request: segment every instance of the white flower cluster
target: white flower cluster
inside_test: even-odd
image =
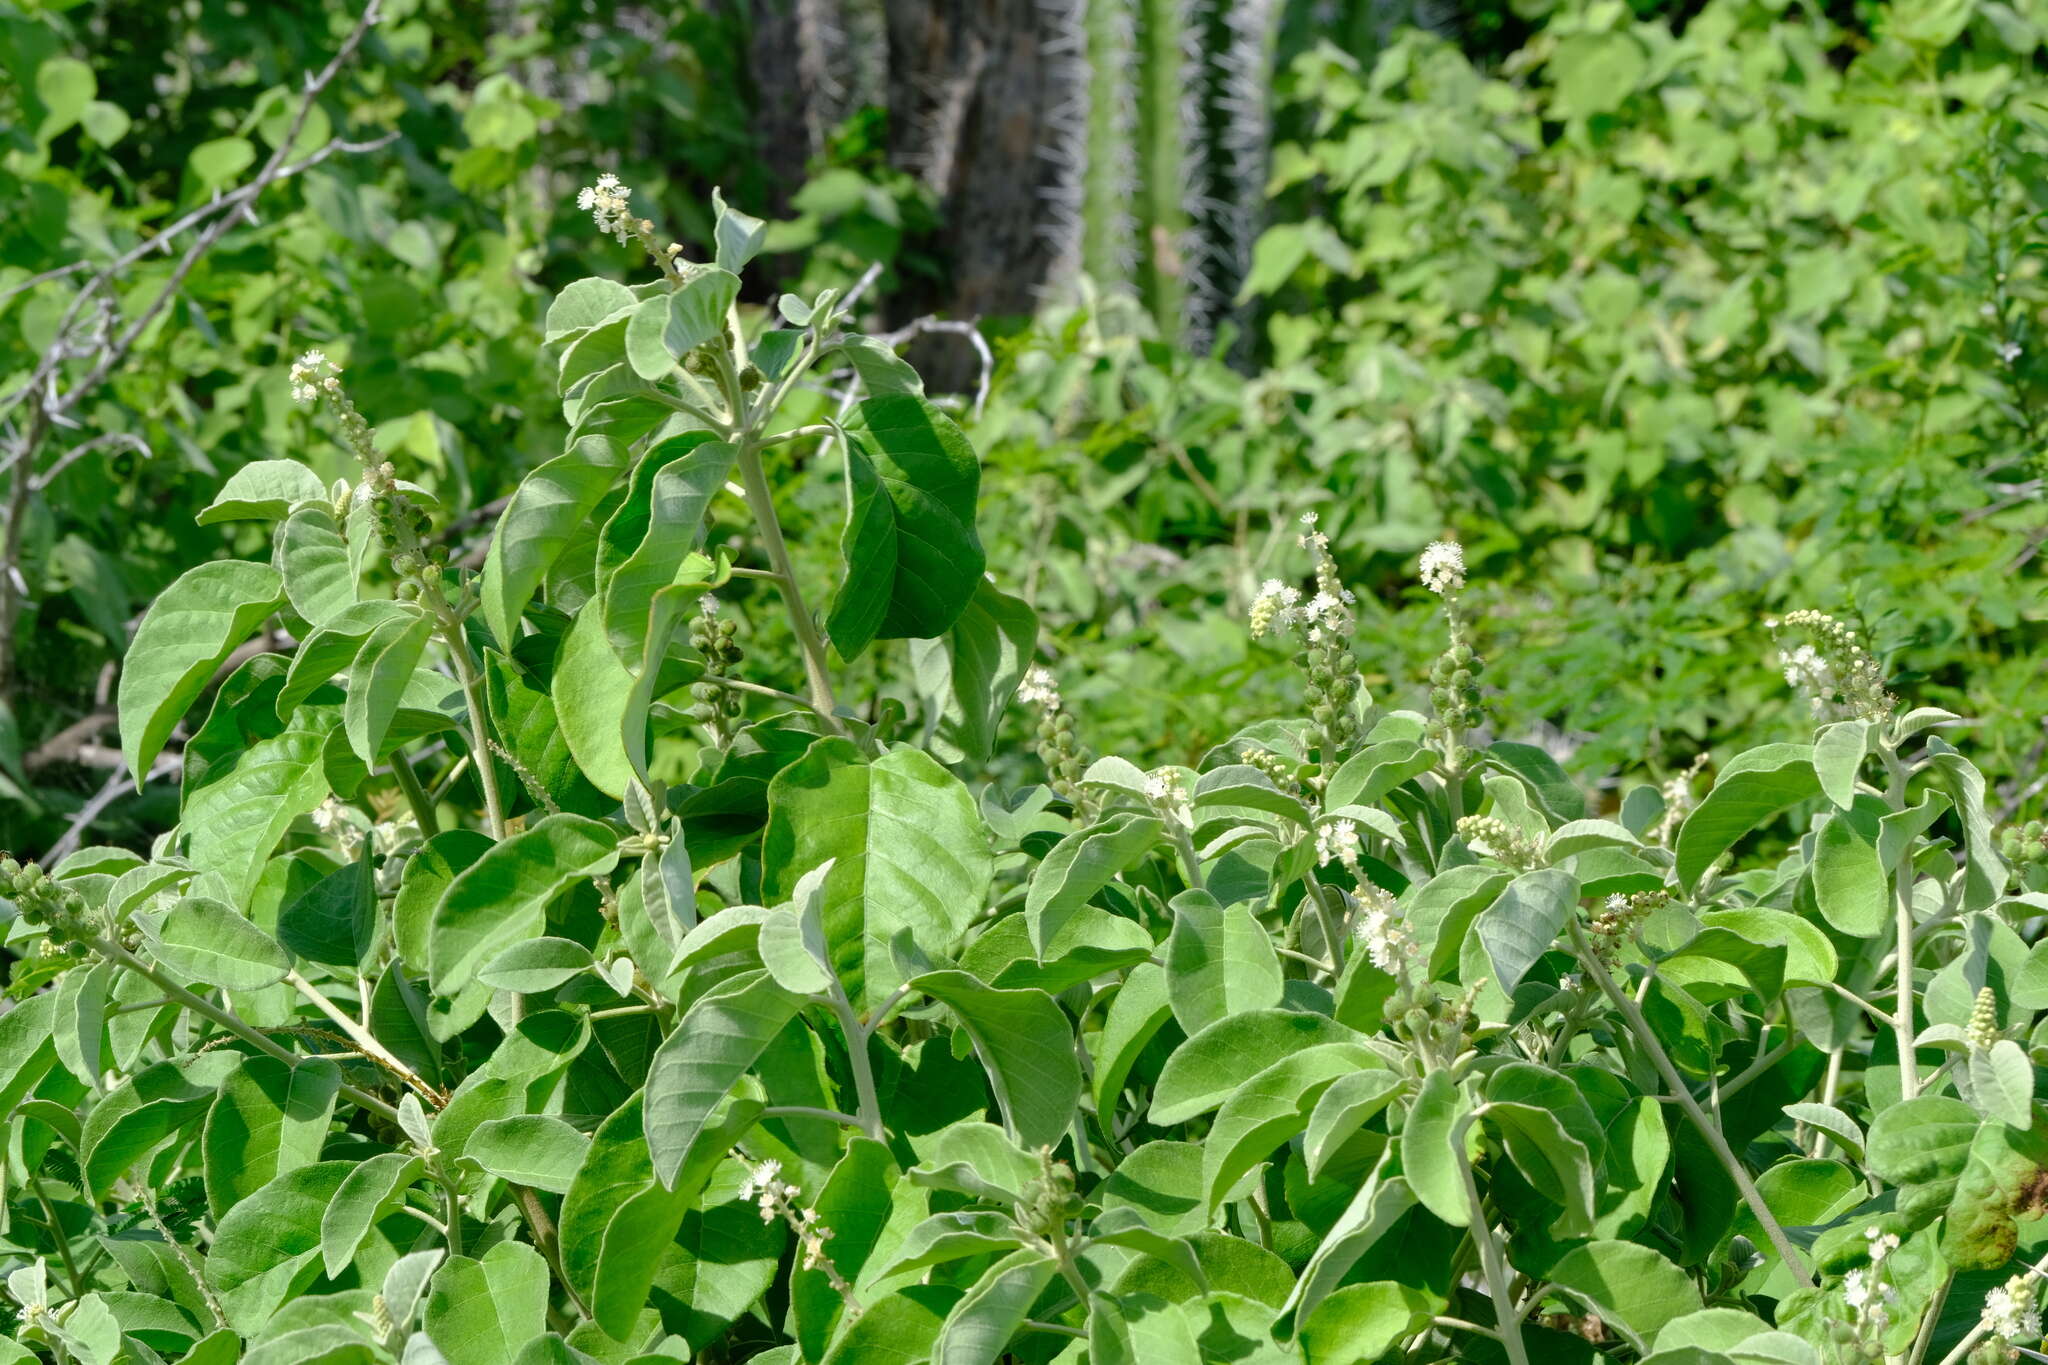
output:
[[[291,368],[290,377],[293,398],[300,403],[314,403],[324,393],[337,393],[340,388],[340,368],[319,349],[311,349],[302,354]]]
[[[1346,588],[1335,592],[1320,590],[1304,602],[1300,590],[1277,579],[1268,579],[1261,587],[1249,610],[1249,624],[1254,636],[1301,626],[1311,641],[1320,640],[1324,630],[1340,630],[1346,622],[1348,607],[1355,602],[1355,595]]]
[[[608,172],[599,177],[595,185],[584,187],[576,198],[578,208],[591,214],[598,230],[610,234],[621,244],[627,243],[633,229],[629,202],[632,191],[621,183],[616,175]]]
[[[1016,694],[1019,700],[1040,706],[1049,713],[1056,713],[1061,709],[1062,700],[1057,679],[1051,671],[1042,665],[1034,665],[1027,672]]]
[[[1436,540],[1425,548],[1420,558],[1419,575],[1425,587],[1440,596],[1448,597],[1463,589],[1466,581],[1466,567],[1461,545],[1454,542]]]
[[[1358,869],[1361,849],[1360,833],[1356,822],[1348,819],[1339,819],[1320,826],[1317,831],[1317,865],[1338,862],[1354,872]]]
[[[770,1222],[782,1218],[798,1236],[802,1251],[801,1268],[808,1270],[831,1269],[823,1245],[834,1233],[818,1222],[815,1210],[798,1205],[799,1187],[780,1179],[781,1164],[772,1158],[749,1167],[747,1177],[740,1187],[740,1197],[756,1201],[763,1222]]]
[[[1190,809],[1190,800],[1179,771],[1170,767],[1162,767],[1147,774],[1144,785],[1146,797],[1164,814],[1178,819],[1186,816]]]
[[[1361,882],[1359,897],[1363,911],[1355,931],[1357,937],[1365,947],[1371,964],[1380,970],[1397,976],[1402,974],[1416,952],[1417,944],[1396,916],[1396,902],[1391,894],[1369,882]]]
[[[1901,1245],[1898,1236],[1872,1228],[1865,1229],[1870,1260],[1869,1266],[1849,1271],[1843,1278],[1842,1287],[1845,1304],[1858,1316],[1852,1324],[1860,1339],[1871,1340],[1881,1337],[1890,1325],[1890,1310],[1898,1301],[1897,1291],[1887,1282],[1883,1266],[1886,1258]]]
[[[1988,1334],[2008,1342],[2039,1341],[2043,1333],[2042,1317],[2035,1296],[2032,1277],[2025,1273],[2012,1276],[2005,1285],[1993,1288],[1986,1296],[1981,1319],[1982,1328]]]
[[[1301,525],[1306,528],[1298,538],[1298,544],[1303,548],[1318,552],[1326,551],[1329,543],[1327,535],[1317,529],[1319,514],[1312,510],[1302,513],[1299,520]]]
[[[2014,365],[2022,353],[2022,347],[2016,341],[2005,341],[1998,346],[1997,352],[2002,362],[2008,366]]]
[[[1788,628],[1809,631],[1812,641],[1781,652],[1781,667],[1789,686],[1808,695],[1813,714],[1823,716],[1838,704],[1852,714],[1873,720],[1883,718],[1896,701],[1885,689],[1883,668],[1862,644],[1855,628],[1819,610],[1795,610],[1781,619],[1766,619],[1765,627],[1775,634]]]

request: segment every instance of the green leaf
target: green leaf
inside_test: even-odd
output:
[[[339,1160],[288,1169],[227,1211],[219,1221],[205,1264],[206,1278],[215,1289],[231,1328],[246,1336],[255,1334],[283,1304],[300,1293],[319,1271],[321,1219],[355,1162]]]
[[[485,620],[502,649],[509,650],[519,637],[518,622],[527,605],[572,539],[582,530],[626,466],[624,449],[608,437],[594,436],[575,441],[563,455],[542,464],[520,482],[497,522],[478,585],[479,599]],[[610,281],[584,281],[579,284],[606,284]]]
[[[589,328],[634,305],[637,298],[629,288],[609,279],[592,277],[578,280],[564,287],[551,303],[544,323],[544,341],[552,343],[571,333]]]
[[[57,1054],[54,1039],[58,1001],[54,992],[42,992],[22,1000],[0,1017],[0,1120],[10,1117],[24,1096],[36,1087],[56,1064]]]
[[[318,807],[330,791],[321,756],[336,720],[330,708],[302,707],[293,713],[281,732],[255,742],[234,755],[231,765],[212,768],[198,787],[188,772],[181,826],[185,834],[185,857],[197,870],[219,874],[238,906],[247,904],[277,843],[296,819]]]
[[[1594,1241],[1572,1248],[1546,1274],[1551,1283],[1582,1301],[1641,1351],[1666,1323],[1703,1307],[1690,1276],[1657,1252],[1634,1242]]]
[[[382,628],[422,616],[418,608],[388,600],[376,599],[349,605],[323,622],[306,638],[292,658],[287,678],[278,692],[275,707],[279,718],[289,718],[297,706],[324,684],[350,668],[367,640]]]
[[[472,1132],[463,1150],[463,1160],[474,1162],[491,1174],[512,1183],[565,1195],[587,1154],[591,1140],[560,1118],[543,1115],[522,1115],[482,1121]]]
[[[1069,1019],[1048,994],[1037,989],[1009,990],[990,987],[961,970],[924,973],[908,984],[950,1007],[960,1019],[992,1081],[1005,1120],[1019,1144],[1027,1148],[1057,1144],[1073,1118],[1081,1091],[1081,1075]]]
[[[1360,1043],[1341,1042],[1312,1047],[1281,1057],[1243,1083],[1224,1102],[1204,1142],[1202,1186],[1207,1207],[1213,1210],[1247,1172],[1281,1145],[1306,1129],[1313,1109],[1329,1086],[1340,1078],[1386,1065],[1377,1055]]]
[[[96,1202],[107,1199],[112,1187],[134,1164],[203,1113],[213,1097],[211,1090],[191,1083],[177,1063],[158,1061],[117,1086],[91,1109],[80,1130],[79,1149],[85,1188]]]
[[[1246,1077],[1257,1074],[1276,1058],[1322,1044],[1362,1041],[1361,1035],[1325,1016],[1284,1010],[1265,1010],[1227,1016],[1182,1042],[1162,1067],[1147,1118],[1154,1126],[1171,1128],[1222,1104]]]
[[[1496,984],[1503,993],[1511,995],[1535,962],[1550,950],[1576,908],[1581,891],[1576,878],[1558,868],[1545,868],[1528,871],[1515,878],[1475,920],[1476,934],[1494,970]]]
[[[910,1224],[924,1209],[924,1195],[906,1182],[886,1144],[862,1136],[849,1139],[844,1153],[810,1203],[820,1224],[834,1230],[825,1254],[833,1271],[846,1282],[862,1286],[880,1281],[881,1257],[904,1242]],[[807,1267],[800,1259],[790,1275],[789,1290],[795,1337],[811,1359],[821,1357],[834,1330],[848,1314],[848,1307],[823,1267]]]
[[[273,938],[233,908],[209,897],[191,897],[181,900],[164,919],[156,939],[148,945],[154,957],[189,979],[232,991],[254,991],[281,981],[290,969],[289,957]]]
[[[1185,1032],[1192,1034],[1231,1014],[1275,1008],[1282,1002],[1283,973],[1267,930],[1243,903],[1225,908],[1206,892],[1197,890],[1180,893],[1172,902],[1174,921],[1165,951],[1169,995],[1175,1018]]]
[[[1400,1156],[1403,1175],[1417,1198],[1437,1218],[1456,1227],[1470,1226],[1470,1213],[1465,1186],[1467,1157],[1460,1134],[1471,1111],[1457,1082],[1446,1069],[1430,1071],[1411,1105],[1400,1135]]]
[[[1812,757],[1816,778],[1823,792],[1833,804],[1844,810],[1850,809],[1854,801],[1857,775],[1870,744],[1872,728],[1870,721],[1846,720],[1824,727],[1816,738]]]
[[[693,1144],[711,1121],[715,1110],[802,1006],[802,1000],[782,988],[763,970],[731,977],[690,1006],[675,1029],[656,1052],[648,1070],[644,1131],[655,1174],[665,1187],[673,1187]]]
[[[548,902],[572,883],[610,871],[617,862],[616,834],[605,824],[572,814],[549,815],[495,846],[455,877],[434,909],[428,932],[429,970],[438,994],[458,994],[505,946],[540,934]]]
[[[605,631],[600,601],[593,599],[580,609],[560,647],[551,690],[563,738],[583,775],[602,793],[622,800],[634,775],[624,736],[624,720],[635,683],[635,675],[619,660]]]
[[[571,940],[554,937],[542,937],[512,944],[499,953],[477,973],[477,979],[492,987],[524,994],[539,994],[552,990],[593,967],[594,960],[588,948]]]
[[[1331,777],[1324,798],[1325,809],[1333,810],[1347,806],[1372,806],[1403,782],[1433,768],[1439,758],[1434,751],[1412,740],[1385,740],[1363,748],[1344,762]]]
[[[667,439],[648,452],[634,469],[627,495],[604,526],[598,545],[598,582],[607,639],[629,669],[641,666],[648,629],[649,607],[656,593],[672,585],[701,536],[708,506],[727,481],[737,456],[736,448],[701,431]]]
[[[353,751],[367,765],[377,765],[385,756],[390,727],[421,660],[435,622],[426,612],[411,608],[379,625],[366,637],[349,670],[343,726]]]
[[[1749,750],[1732,759],[1719,773],[1712,789],[1684,821],[1676,839],[1676,871],[1681,888],[1689,894],[1707,868],[1743,836],[1785,808],[1819,794],[1819,780],[1814,771],[1811,746],[1795,744],[1772,744]]]
[[[1340,1287],[1321,1302],[1301,1326],[1300,1339],[1308,1357],[1319,1365],[1368,1365],[1387,1356],[1405,1339],[1429,1327],[1440,1302],[1419,1288],[1392,1281],[1376,1281]]]
[[[1835,929],[1856,939],[1877,935],[1888,921],[1889,881],[1877,848],[1873,829],[1869,838],[1848,813],[1838,813],[1823,824],[1816,835],[1812,869],[1815,903],[1823,918]]]
[[[1018,1250],[989,1268],[955,1305],[937,1339],[931,1357],[932,1365],[994,1365],[1027,1317],[1030,1308],[1058,1271],[1058,1261],[1036,1250]]]
[[[1549,1226],[1551,1235],[1563,1241],[1592,1235],[1595,1213],[1594,1171],[1585,1144],[1567,1132],[1555,1113],[1535,1105],[1489,1100],[1480,1112],[1502,1132],[1509,1157],[1537,1191],[1563,1206],[1565,1212]]]
[[[278,938],[295,956],[352,974],[364,969],[375,945],[377,909],[374,863],[366,847],[354,863],[342,866],[285,903],[278,915]]]
[[[374,1224],[395,1209],[407,1191],[426,1171],[422,1158],[409,1152],[384,1152],[368,1157],[347,1174],[321,1218],[321,1250],[323,1267],[330,1278],[339,1276],[353,1261]]]
[[[801,877],[830,860],[821,909],[833,968],[858,1010],[880,1002],[904,980],[889,950],[890,939],[907,930],[925,952],[950,957],[985,904],[992,873],[991,838],[973,797],[962,782],[922,752],[905,746],[869,763],[849,740],[826,738],[813,743],[799,760],[778,772],[769,785],[769,818],[762,845],[762,896],[772,904],[793,898]]]
[[[201,1137],[208,1205],[216,1219],[283,1173],[319,1161],[342,1077],[332,1061],[308,1059],[294,1066],[264,1054],[244,1057],[222,1084],[206,1115]]]
[[[530,1340],[545,1331],[549,1294],[549,1271],[541,1255],[530,1246],[511,1240],[498,1242],[478,1260],[451,1255],[435,1274],[425,1309],[424,1331],[450,1365],[506,1365]]]
[[[1122,1088],[1139,1056],[1172,1016],[1165,969],[1147,961],[1132,969],[1112,1000],[1101,1029],[1092,1041],[1093,1061],[1092,1093],[1097,1114],[1115,1113]]]
[[[1555,83],[1555,110],[1566,118],[1583,118],[1612,112],[1620,108],[1649,70],[1649,60],[1640,43],[1626,32],[1580,32],[1561,40],[1549,56],[1549,75]]]
[[[720,190],[714,187],[711,194],[715,214],[714,221],[715,263],[719,269],[736,274],[761,250],[767,229],[763,221],[732,208],[724,199]]]
[[[2035,1075],[2026,1051],[2015,1041],[2000,1038],[1988,1049],[1972,1048],[1969,1054],[1968,1069],[1971,1095],[1978,1109],[1988,1117],[2016,1128],[2025,1129],[2032,1125]]]
[[[138,788],[177,723],[227,657],[283,602],[283,578],[270,566],[240,561],[213,561],[189,570],[162,593],[147,610],[126,655],[120,677],[117,706],[124,756]]]
[[[1306,1127],[1302,1150],[1310,1180],[1318,1179],[1330,1159],[1374,1116],[1387,1107],[1400,1093],[1404,1084],[1399,1076],[1385,1069],[1364,1069],[1339,1078],[1325,1090],[1315,1104]]]
[[[1004,714],[1030,666],[1038,634],[1038,614],[1023,600],[1008,596],[984,579],[949,630],[941,638],[912,641],[911,656],[920,694],[926,699],[926,744],[944,761],[987,762]]]
[[[1542,809],[1557,823],[1582,820],[1586,813],[1585,798],[1553,757],[1539,746],[1510,741],[1496,741],[1487,748],[1488,757],[1523,783]]]
[[[200,526],[235,520],[283,520],[299,502],[328,503],[328,491],[318,476],[298,461],[286,460],[256,460],[233,472],[209,505],[196,516]]]
[[[659,380],[694,349],[721,334],[740,285],[736,274],[714,267],[696,267],[680,288],[651,296],[633,310],[625,334],[626,355],[635,372],[646,380]]]
[[[875,1278],[885,1280],[968,1257],[1004,1253],[1020,1245],[1018,1229],[1009,1214],[982,1210],[964,1210],[934,1214],[911,1229]]]
[[[1754,943],[1786,948],[1784,979],[1789,983],[1821,985],[1834,980],[1840,964],[1833,945],[1819,928],[1788,912],[1760,907],[1709,912],[1698,917],[1705,928],[1727,928]]]
[[[304,507],[288,516],[274,536],[272,565],[283,577],[285,593],[291,609],[317,628],[357,602],[357,590],[347,546],[336,525],[331,511],[324,507]]]
[[[43,120],[37,132],[38,141],[46,144],[79,121],[97,92],[96,78],[89,64],[73,57],[58,55],[43,60],[35,71],[35,92],[44,109]]]
[[[1366,1253],[1418,1204],[1405,1178],[1388,1175],[1392,1148],[1388,1148],[1313,1253],[1283,1305],[1274,1326],[1275,1335],[1284,1338],[1313,1313],[1324,1298],[1336,1289]]]
[[[1064,837],[1034,870],[1024,906],[1035,949],[1043,954],[1069,917],[1123,872],[1133,866],[1157,846],[1165,826],[1157,817],[1124,812]]]
[[[919,396],[894,394],[864,398],[858,416],[867,424],[866,439],[850,434],[844,442],[847,474],[848,517],[840,548],[847,569],[826,614],[828,634],[843,658],[856,659],[875,638],[932,638],[949,630],[978,590],[986,562],[975,524],[981,467],[972,447],[952,421]]]
[[[1964,1167],[1972,1137],[1979,1126],[1979,1116],[1967,1105],[1951,1096],[1921,1096],[1877,1110],[1871,1118],[1867,1146],[1869,1172],[1892,1185],[1925,1184],[1954,1179]]]

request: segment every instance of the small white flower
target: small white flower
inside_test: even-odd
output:
[[[595,185],[583,188],[577,198],[577,207],[592,214],[593,220],[600,231],[610,234],[623,245],[629,240],[632,228],[629,202],[632,191],[623,185],[614,174],[607,172],[599,177]]]
[[[1048,712],[1056,712],[1061,709],[1062,701],[1056,676],[1042,665],[1034,665],[1027,672],[1017,692],[1018,698],[1026,703],[1039,705]]]
[[[2042,1335],[2042,1319],[2029,1276],[2021,1274],[2012,1277],[2005,1285],[1993,1288],[1986,1296],[1981,1321],[1986,1333],[2009,1341],[2038,1341]]]
[[[2022,353],[2022,348],[2017,342],[2007,341],[1999,345],[1997,352],[2001,360],[2009,366],[2015,363]]]
[[[296,360],[290,370],[290,379],[294,400],[304,403],[316,402],[323,389],[330,393],[338,392],[340,368],[319,349],[310,349]]]
[[[1366,948],[1370,962],[1381,971],[1400,976],[1417,950],[1415,942],[1395,915],[1396,903],[1391,895],[1369,882],[1360,887],[1364,911],[1355,932]]]
[[[1448,596],[1463,589],[1465,585],[1466,566],[1461,546],[1454,542],[1435,541],[1425,548],[1421,556],[1419,570],[1421,580],[1426,588],[1440,596]]]
[[[1996,316],[1997,310],[1995,303],[1987,301],[1980,306],[1980,313],[1987,318]]]
[[[1317,859],[1319,865],[1337,862],[1348,868],[1356,868],[1359,862],[1361,843],[1359,828],[1355,822],[1347,819],[1339,819],[1323,825],[1317,830]]]
[[[1896,1234],[1884,1232],[1875,1227],[1865,1228],[1869,1256],[1873,1267],[1881,1264],[1891,1252],[1896,1251],[1901,1244],[1900,1239]]]
[[[1147,798],[1166,814],[1180,816],[1188,810],[1189,802],[1180,774],[1172,768],[1162,767],[1151,772],[1146,776],[1144,788]]]

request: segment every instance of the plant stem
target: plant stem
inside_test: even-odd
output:
[[[798,1105],[767,1106],[760,1111],[760,1118],[797,1118],[812,1119],[840,1124],[865,1130],[867,1125],[858,1117],[839,1111],[821,1107]]]
[[[55,1208],[54,1203],[47,1194],[39,1171],[31,1170],[29,1174],[31,1185],[43,1211],[46,1229],[57,1246],[74,1298],[82,1297],[85,1292],[84,1282],[70,1244],[70,1239]]]
[[[1700,1106],[1655,1035],[1636,1001],[1614,984],[1611,973],[1591,950],[1575,917],[1567,923],[1583,969],[1598,984],[1624,1018],[1630,1030],[1650,1058],[1670,1092],[1713,1151],[1800,1287],[1811,1288],[1814,1282],[1791,1243],[1717,1125]]]
[[[1919,1094],[1919,1081],[1913,1029],[1913,962],[1914,928],[1912,921],[1912,863],[1909,849],[1893,873],[1896,953],[1894,968],[1897,990],[1895,998],[1896,1008],[1892,1021],[1899,1057],[1901,1100],[1911,1100]],[[1904,810],[1907,793],[1907,773],[1893,745],[1880,744],[1880,751],[1888,774],[1887,801],[1894,812]]]
[[[448,645],[470,718],[472,758],[485,800],[487,831],[493,840],[505,838],[505,815],[490,747],[488,723],[480,682],[459,622],[451,616],[443,615],[442,632]]]
[[[306,1059],[280,1046],[233,1015],[176,983],[117,944],[93,936],[85,941],[104,958],[136,972],[152,982],[177,1004],[213,1022],[264,1053],[295,1068]],[[397,1110],[385,1100],[344,1082],[338,1092],[357,1105],[394,1124],[397,1120]]]
[[[410,760],[402,748],[393,751],[390,765],[393,776],[409,805],[424,837],[431,838],[440,832],[433,805],[411,764]]]
[[[854,1078],[859,1109],[858,1124],[868,1136],[877,1141],[886,1141],[870,1060],[867,1054],[868,1033],[861,1025],[842,987],[834,977],[829,1003],[841,1028]]]
[[[795,573],[756,446],[750,439],[742,439],[737,460],[746,501],[760,534],[795,634],[803,654],[812,707],[837,730],[841,730],[836,717],[836,702],[826,668],[826,648],[797,584]]]
[[[446,1105],[448,1097],[426,1081],[393,1054],[362,1025],[338,1007],[295,969],[286,975],[285,981],[330,1019],[368,1056],[398,1076],[430,1104],[438,1108]]]
[[[1530,1365],[1520,1331],[1520,1319],[1515,1309],[1509,1289],[1509,1274],[1491,1219],[1480,1198],[1471,1166],[1464,1153],[1464,1133],[1472,1120],[1469,1116],[1454,1129],[1453,1144],[1457,1166],[1464,1187],[1471,1224],[1471,1234],[1481,1258],[1482,1275],[1494,1306],[1501,1341],[1512,1365]]]

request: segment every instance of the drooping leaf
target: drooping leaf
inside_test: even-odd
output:
[[[1081,1076],[1069,1020],[1049,995],[1036,989],[1007,990],[990,987],[962,971],[939,971],[913,978],[912,987],[948,1005],[958,1015],[992,1080],[1006,1120],[1020,1144],[1028,1148],[1056,1144],[1072,1120],[1081,1090]]]
[[[1733,759],[1718,773],[1714,786],[1686,818],[1676,839],[1676,871],[1681,888],[1690,893],[1705,870],[1740,838],[1787,807],[1818,794],[1820,789],[1813,765],[1811,745],[1771,744],[1744,752]]]
[[[161,923],[157,938],[150,946],[153,955],[182,975],[196,981],[234,991],[257,990],[282,980],[290,968],[290,960],[278,942],[233,908],[204,896],[182,898]]]
[[[507,1240],[493,1246],[479,1259],[451,1255],[436,1272],[425,1308],[424,1331],[451,1365],[504,1365],[545,1328],[549,1294],[549,1271],[539,1252],[520,1242]]]
[[[267,1055],[245,1056],[223,1083],[207,1112],[201,1138],[208,1203],[216,1219],[281,1174],[318,1161],[342,1078],[333,1062],[309,1058],[294,1067]]]
[[[665,1186],[673,1187],[694,1142],[710,1123],[717,1108],[803,1003],[763,971],[743,973],[696,1000],[656,1053],[648,1071],[643,1127],[655,1174]]]
[[[579,528],[587,522],[626,465],[623,447],[605,436],[591,436],[574,442],[566,453],[539,466],[521,481],[500,517],[488,551],[479,584],[479,598],[485,620],[502,648],[509,650],[518,638],[517,622],[547,574]]]
[[[1165,946],[1168,992],[1176,1021],[1190,1035],[1231,1014],[1278,1007],[1282,1000],[1283,973],[1267,932],[1244,904],[1224,908],[1206,891],[1187,891],[1173,899],[1174,926]]]
[[[200,526],[235,520],[283,520],[296,504],[307,501],[326,502],[327,488],[313,471],[293,459],[251,461],[230,475],[210,504],[196,516]]]

